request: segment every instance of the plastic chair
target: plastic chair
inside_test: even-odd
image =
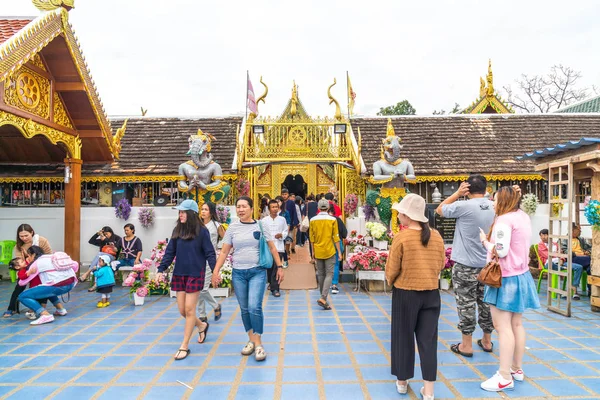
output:
[[[16,245],[16,241],[12,240],[7,240],[3,241],[0,241],[0,265],[8,265],[10,261],[13,257],[13,250]],[[16,282],[17,275],[15,270],[9,270],[9,274],[13,283]]]
[[[548,269],[543,264],[539,255],[539,248],[538,244],[533,245],[533,246],[539,265],[540,270],[540,274],[538,280],[537,289],[539,294],[540,290],[542,278],[544,273],[548,274]],[[584,270],[582,273],[581,282],[581,286],[582,294],[587,293],[587,272]],[[556,288],[558,287],[558,276],[553,274],[552,276],[551,287]],[[563,280],[562,290],[566,290],[566,279]],[[552,296],[554,299],[557,295],[553,292]]]

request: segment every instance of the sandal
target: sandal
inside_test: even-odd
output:
[[[222,315],[221,305],[218,305],[214,310],[214,319],[215,321],[219,321],[221,319]]]
[[[186,358],[190,353],[191,352],[190,349],[184,349],[180,348],[174,357],[175,360],[182,360]],[[185,356],[183,357],[176,357],[180,354],[178,353],[183,353],[181,352],[185,353]]]
[[[208,322],[206,322],[206,326],[203,331],[200,331],[199,329],[199,336],[198,343],[204,343],[206,339],[209,327],[210,326]],[[203,335],[204,333],[204,337],[200,341],[202,333]]]
[[[331,310],[331,308],[329,304],[325,301],[320,301],[323,299],[319,299],[318,301],[317,299],[317,304],[325,310]]]
[[[462,352],[459,347],[461,343],[457,343],[459,344],[454,344],[450,346],[451,351],[464,357],[473,357],[473,353],[470,353]]]
[[[7,311],[3,314],[3,318],[7,318],[12,317],[15,313],[12,311],[9,310]]]
[[[251,355],[255,350],[255,346],[253,342],[249,341],[244,347],[241,352],[242,355],[247,356]]]
[[[492,341],[491,343],[491,348],[487,349],[483,346],[482,338],[477,341],[478,346],[482,348],[481,349],[485,352],[486,352],[490,353],[493,352],[493,349],[494,345]]]

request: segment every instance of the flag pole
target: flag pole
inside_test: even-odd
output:
[[[246,90],[245,107],[245,121],[247,121],[248,111],[247,107],[248,97],[248,93],[249,85],[248,87],[249,77],[249,70],[247,70]]]

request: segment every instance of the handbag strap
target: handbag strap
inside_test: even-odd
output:
[[[496,260],[494,261],[499,262],[499,256],[496,249],[496,245],[494,244],[492,251],[492,260]]]

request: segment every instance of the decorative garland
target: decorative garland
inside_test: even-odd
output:
[[[564,205],[561,203],[553,203],[552,206],[552,213],[554,217],[558,217],[560,216]],[[553,196],[554,201],[555,200],[558,200],[562,198],[559,196]]]
[[[154,213],[154,209],[149,207],[143,207],[139,209],[138,214],[138,219],[143,228],[147,228],[153,225],[154,223],[154,219],[155,215]]]
[[[588,223],[592,225],[593,229],[600,230],[600,201],[596,200],[590,200],[588,204],[584,210],[584,214],[588,221]]]
[[[115,217],[123,219],[127,221],[129,217],[131,212],[131,207],[127,199],[123,198],[124,199],[119,200],[115,206]]]
[[[345,214],[348,216],[353,216],[357,209],[358,203],[358,197],[354,194],[350,193],[348,194],[347,194],[344,202],[344,206]]]
[[[250,192],[250,184],[248,180],[243,178],[236,181],[236,189],[238,193],[239,196],[248,196]]]
[[[521,207],[523,211],[530,215],[534,215],[537,209],[538,205],[538,200],[536,195],[531,193],[530,193],[523,196],[521,204]]]
[[[223,205],[217,205],[216,210],[217,218],[217,222],[221,223],[222,224],[230,224],[231,221],[230,212],[229,208]]]

